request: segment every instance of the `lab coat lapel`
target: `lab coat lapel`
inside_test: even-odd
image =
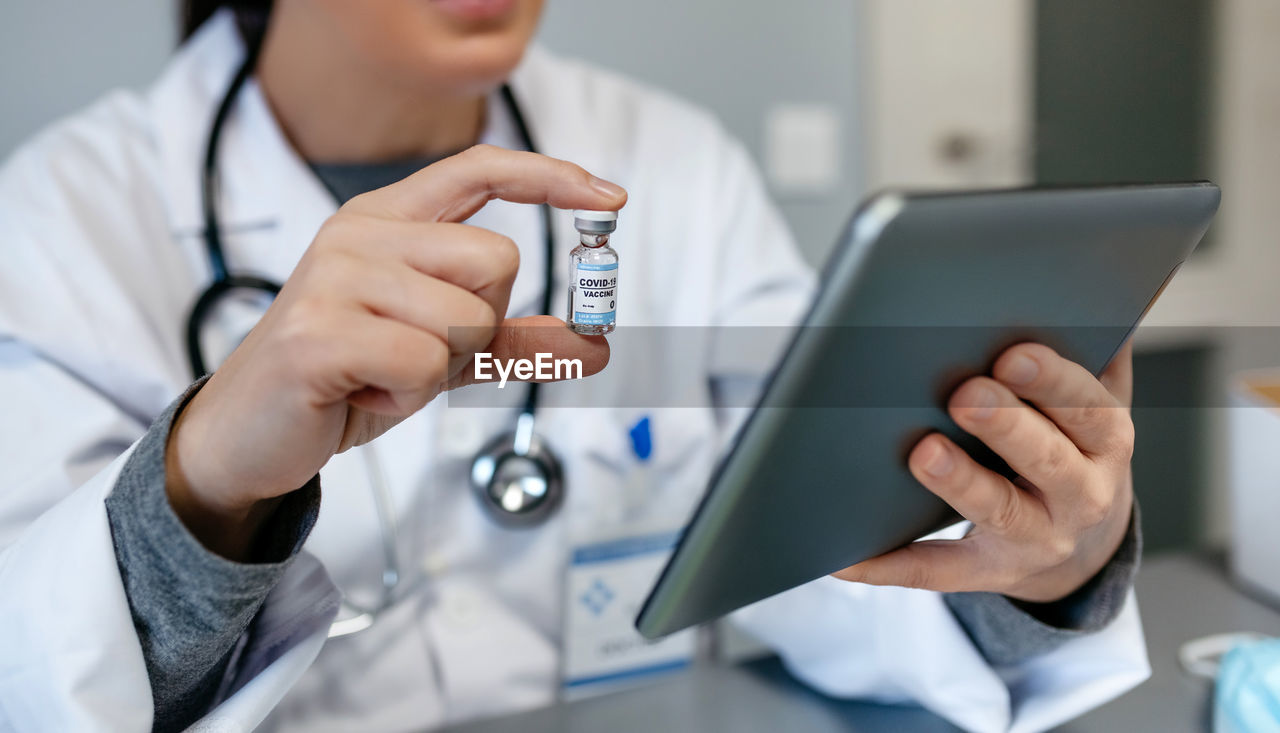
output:
[[[218,220],[223,232],[227,259],[233,271],[253,273],[279,281],[286,279],[325,219],[336,210],[336,203],[285,139],[256,81],[251,78],[241,91],[226,121],[218,154]],[[170,228],[176,240],[186,246],[197,272],[208,272],[202,237],[204,226],[201,199],[203,161],[213,115],[245,53],[231,16],[222,10],[181,51],[150,98],[159,122],[157,138]],[[192,118],[209,121],[192,125]]]
[[[280,281],[286,279],[325,219],[337,210],[335,201],[293,149],[279,127],[256,81],[250,78],[234,104],[225,125],[218,155],[219,194],[218,213],[228,260],[233,271],[254,273]],[[195,271],[207,275],[208,265],[201,237],[204,228],[201,194],[203,161],[213,115],[245,52],[231,16],[222,10],[181,51],[151,96],[158,121],[158,141],[170,229],[183,246]],[[599,132],[592,133],[573,100],[552,85],[548,74],[538,72],[546,63],[544,51],[533,47],[510,81],[540,152],[575,162],[605,176]],[[506,112],[493,95],[489,107],[495,116],[483,138],[488,142],[515,148]],[[541,293],[541,259],[536,264],[536,288],[518,288],[511,304],[511,314],[532,314]],[[571,250],[576,241],[570,213],[556,211],[553,225],[557,253]],[[524,217],[488,212],[476,218],[476,224],[515,225],[521,232],[503,232],[526,239]],[[565,309],[563,273],[554,267],[553,315]],[[191,125],[191,118],[210,120],[206,124]]]
[[[591,130],[582,113],[582,102],[563,86],[557,86],[555,76],[549,72],[550,57],[541,47],[533,46],[526,53],[525,58],[509,79],[509,84],[539,153],[575,163],[595,174],[609,178],[609,172],[603,171],[604,157],[597,131]],[[578,239],[571,212],[553,208],[554,256],[566,259],[552,263],[553,288],[550,314],[563,318],[567,311],[567,286],[564,269],[568,254],[577,244]],[[531,314],[537,302],[531,298],[519,312],[515,308],[514,298],[512,313]],[[541,294],[542,278],[539,272],[537,295]]]
[[[259,86],[252,80],[245,86],[221,147],[219,172],[222,179],[221,220],[226,231],[228,258],[232,268],[259,274],[280,282],[287,279],[326,219],[336,211],[337,203],[288,142],[272,114]]]

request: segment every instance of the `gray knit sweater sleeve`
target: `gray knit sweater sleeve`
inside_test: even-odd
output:
[[[1074,593],[1059,601],[1045,604],[1023,603],[995,593],[952,593],[945,596],[945,602],[985,659],[994,666],[1014,665],[1029,658],[1052,650],[1071,640],[1100,630],[1110,624],[1120,613],[1138,570],[1142,545],[1139,511],[1135,503],[1129,529],[1120,547],[1107,565],[1094,577]]]
[[[155,421],[125,464],[106,505],[117,560],[146,665],[154,703],[154,731],[183,730],[212,707],[235,648],[265,600],[303,544],[317,518],[320,495],[318,476],[283,499],[263,530],[251,563],[232,562],[207,550],[185,527],[169,504],[165,488],[165,447],[175,416],[204,383],[197,382]]]

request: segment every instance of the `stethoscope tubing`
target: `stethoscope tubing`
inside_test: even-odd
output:
[[[233,274],[227,264],[218,217],[218,152],[222,133],[234,102],[256,66],[260,44],[251,44],[245,59],[236,72],[217,108],[209,131],[202,168],[201,189],[205,247],[213,282],[197,297],[187,320],[186,336],[188,361],[194,378],[199,379],[209,373],[209,364],[205,361],[199,333],[216,305],[234,291],[243,290],[265,293],[274,298],[281,290],[282,284],[255,275]],[[391,496],[383,469],[373,446],[362,449],[377,513],[384,559],[381,596],[374,606],[363,606],[344,599],[343,606],[356,615],[335,621],[328,632],[330,637],[342,636],[368,628],[376,616],[395,602],[404,577],[397,544],[397,532]],[[540,206],[544,230],[545,270],[541,312],[550,314],[554,282],[554,248],[553,215],[549,204]],[[499,91],[511,114],[518,135],[526,150],[536,152],[537,148],[512,90],[505,83]],[[541,385],[530,382],[517,424],[531,433]],[[499,514],[505,510],[499,505],[485,501],[491,513],[501,523],[509,526],[513,523]],[[559,480],[558,460],[544,450],[544,458],[550,461],[553,475]],[[536,518],[542,519],[555,505],[549,505]],[[526,439],[524,449],[528,452],[530,440]]]

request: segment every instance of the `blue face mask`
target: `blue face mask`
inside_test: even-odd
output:
[[[1280,638],[1237,645],[1223,656],[1216,682],[1214,724],[1214,733],[1280,733]]]

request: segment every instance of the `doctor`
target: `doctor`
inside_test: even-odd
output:
[[[625,209],[614,242],[623,259],[618,308],[627,326],[777,326],[796,322],[813,284],[745,152],[707,115],[652,89],[527,47],[541,0],[437,0],[356,4],[339,0],[186,3],[190,37],[148,93],[115,93],[28,143],[0,171],[0,402],[4,407],[0,508],[0,730],[178,730],[198,722],[224,730],[406,730],[531,708],[600,683],[680,666],[693,652],[689,636],[611,657],[594,642],[627,639],[625,604],[640,599],[671,535],[687,518],[734,421],[715,397],[764,373],[716,349],[647,350],[613,362],[606,372],[688,390],[694,409],[587,408],[545,400],[499,409],[451,408],[442,390],[464,386],[476,351],[507,358],[549,351],[582,359],[588,374],[603,369],[611,354],[604,339],[578,337],[544,314],[566,312],[560,263],[577,241],[569,216],[543,208]],[[921,703],[971,731],[1043,730],[1121,693],[1148,675],[1130,582],[1137,553],[1129,475],[1128,354],[1100,382],[1041,346],[1022,346],[955,393],[951,414],[1023,474],[1018,486],[984,471],[939,436],[924,439],[909,458],[914,474],[975,524],[963,541],[920,543],[745,609],[733,620],[778,650],[799,677],[829,694]],[[536,442],[557,458],[566,490],[536,523],[510,522],[471,485],[477,453],[536,413]],[[192,349],[186,317],[198,295],[224,274],[247,286],[192,323]],[[214,375],[193,382],[191,350]],[[636,404],[615,392],[597,404]],[[265,316],[259,305],[282,282]]]

